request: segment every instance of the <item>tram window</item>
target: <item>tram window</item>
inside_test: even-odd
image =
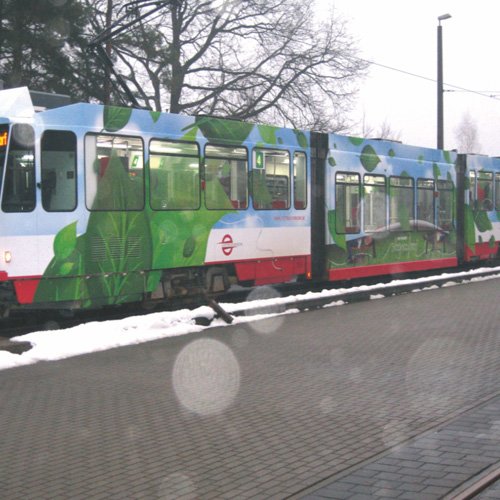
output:
[[[474,170],[469,171],[469,204],[471,208],[476,208],[476,174]]]
[[[417,179],[417,224],[419,225],[419,229],[424,230],[428,229],[424,223],[428,223],[434,225],[435,220],[434,193],[435,188],[433,179]]]
[[[410,230],[410,220],[414,220],[414,179],[409,177],[390,177],[390,184],[389,229],[395,231],[406,231]]]
[[[386,180],[384,176],[376,175],[364,175],[364,228],[365,232],[372,232],[386,228]]]
[[[22,124],[15,124],[12,128],[10,138],[10,146],[7,161],[2,202],[2,210],[5,212],[29,212],[34,210],[36,202],[35,183],[34,152],[34,133],[33,129],[30,125]]]
[[[4,168],[9,134],[9,127],[6,125],[0,125],[0,193],[3,179]]]
[[[452,229],[453,223],[453,183],[446,180],[437,180],[438,200],[438,219],[437,223],[440,228],[447,230]]]
[[[255,149],[253,155],[252,185],[253,205],[255,209],[290,209],[290,204],[289,188],[290,182],[290,156],[288,151],[279,150]]]
[[[247,195],[247,167],[248,163],[247,158],[247,149],[240,147],[229,147],[223,146],[207,145],[205,152],[205,204],[208,209],[246,209],[248,204]]]
[[[500,212],[500,174],[496,172],[495,177],[495,209]]]
[[[143,146],[141,138],[133,137],[106,135],[96,135],[90,134],[85,137],[85,171],[86,205],[89,210],[142,210],[144,206]]]
[[[491,172],[479,171],[477,178],[477,202],[478,208],[482,210],[489,211],[493,210],[493,173]]]
[[[299,152],[294,153],[294,208],[298,210],[307,208],[307,178],[306,157],[305,153]]]
[[[200,169],[198,144],[192,143],[153,140],[150,144],[150,198],[151,208],[155,210],[191,210],[200,208]]]
[[[41,186],[42,202],[43,208],[47,211],[71,211],[75,209],[77,204],[76,191],[76,137],[72,132],[64,131],[46,131],[43,135],[41,143]]]
[[[336,173],[336,203],[336,231],[340,234],[360,233],[360,177],[358,174],[344,173]]]

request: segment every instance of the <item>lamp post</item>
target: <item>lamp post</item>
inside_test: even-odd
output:
[[[441,21],[448,19],[452,17],[450,14],[444,14],[438,17],[439,23],[437,29],[437,149],[444,149],[443,130],[443,78],[442,43],[442,30]]]

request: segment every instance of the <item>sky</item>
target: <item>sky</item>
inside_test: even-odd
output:
[[[477,153],[500,156],[500,68],[497,53],[499,44],[498,25],[500,18],[500,0],[425,0],[416,1],[400,0],[315,0],[319,10],[333,8],[336,15],[340,15],[348,22],[348,31],[358,43],[360,57],[393,68],[427,78],[431,81],[374,65],[370,67],[368,74],[362,83],[351,119],[358,124],[357,131],[361,131],[363,121],[376,130],[384,122],[388,122],[403,143],[434,148],[437,142],[437,17],[448,13],[453,17],[442,22],[443,44],[444,118],[444,149],[457,148],[456,130],[467,112],[477,127],[479,148]],[[487,96],[452,89],[450,85],[481,93]],[[496,98],[486,97],[496,94]]]

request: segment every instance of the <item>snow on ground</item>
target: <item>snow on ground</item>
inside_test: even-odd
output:
[[[10,340],[22,342],[29,342],[34,346],[20,355],[0,350],[0,370],[45,361],[62,359],[83,354],[175,336],[199,332],[207,328],[227,326],[222,319],[214,319],[215,313],[211,308],[205,306],[192,310],[185,309],[172,312],[160,312],[118,320],[85,323],[65,330],[36,332],[16,337]],[[272,313],[272,308],[279,309],[279,305],[290,304],[306,299],[321,298],[332,298],[332,302],[325,307],[344,305],[344,302],[335,298],[349,291],[361,291],[372,292],[371,299],[383,298],[381,291],[390,286],[414,283],[424,284],[434,278],[421,278],[414,280],[399,280],[388,283],[345,289],[325,290],[321,292],[308,292],[302,295],[280,297],[277,291],[269,287],[251,290],[245,304],[220,304],[229,313],[244,310],[246,315],[235,317],[232,325],[251,322],[252,328],[261,333],[269,333],[280,328],[283,321],[283,315],[296,313],[299,309],[290,309],[285,312]],[[485,270],[479,270],[444,275],[440,277],[470,277],[469,282],[495,278],[500,275],[484,278],[473,277],[479,272]],[[204,317],[213,320],[208,327],[197,325],[195,318]],[[451,281],[444,286],[451,286],[457,284]],[[497,270],[500,274],[500,267],[488,271]]]

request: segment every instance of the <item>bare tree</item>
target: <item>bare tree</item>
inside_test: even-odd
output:
[[[401,140],[401,132],[394,130],[386,118],[377,128],[366,121],[366,115],[367,114],[363,113],[361,124],[361,137],[368,137],[388,140],[400,142]]]
[[[366,65],[356,57],[356,48],[341,18],[330,15],[320,22],[314,23],[313,3],[298,0],[165,0],[165,6],[155,18],[144,20],[112,41],[113,51],[123,74],[136,96],[150,108],[180,113],[220,115],[247,120],[257,119],[297,127],[337,131],[347,128],[346,115],[351,106],[357,80],[364,72]],[[105,0],[85,0],[96,12],[94,30],[105,27]],[[135,0],[133,13],[138,17],[151,2]],[[115,0],[114,18],[121,16],[118,7],[125,5],[124,0]]]
[[[455,129],[455,136],[457,143],[457,148],[460,153],[479,153],[481,148],[481,147],[478,141],[478,132],[476,123],[467,110],[463,115],[460,123]]]
[[[375,135],[378,139],[384,139],[394,141],[401,141],[401,132],[394,130],[389,122],[385,119],[379,126]]]

